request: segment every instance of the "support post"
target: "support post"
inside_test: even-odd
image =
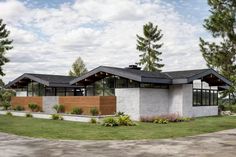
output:
[[[27,93],[27,97],[28,95],[28,83],[27,86],[27,92],[26,90]]]
[[[34,96],[34,90],[33,85],[33,81],[31,79],[31,84],[32,92],[32,96]]]
[[[202,100],[203,94],[203,87],[202,78],[201,80],[201,107],[203,104],[203,98]]]
[[[47,89],[46,91],[46,86],[44,84],[44,96],[48,95],[46,93]]]
[[[87,96],[87,86],[85,84],[85,96]]]
[[[57,96],[57,89],[58,88],[54,87],[55,91],[55,94],[53,95]]]

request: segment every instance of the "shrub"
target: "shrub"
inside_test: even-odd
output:
[[[99,113],[97,108],[95,107],[94,107],[90,109],[90,113],[94,116],[98,115]]]
[[[11,112],[6,112],[6,115],[9,116],[13,116]]]
[[[169,122],[169,120],[164,118],[156,118],[158,119],[154,120],[154,123],[163,124],[168,124]]]
[[[29,105],[28,103],[28,107],[32,110],[30,111],[35,112],[39,110],[39,106],[38,105],[34,103],[30,103]]]
[[[25,110],[24,107],[23,107],[19,105],[18,104],[15,108],[16,111],[21,111]]]
[[[90,121],[90,123],[95,124],[97,123],[97,120],[95,118],[91,118]]]
[[[181,117],[177,118],[177,121],[175,122],[187,122],[193,120],[192,118],[186,117]]]
[[[124,116],[126,114],[123,112],[119,112],[121,111],[118,112],[114,115],[119,116]]]
[[[118,121],[119,125],[130,126],[135,126],[136,124],[132,121],[128,115],[123,115],[118,117]]]
[[[30,113],[26,113],[25,117],[32,118],[34,116]]]
[[[156,116],[150,116],[140,117],[140,121],[145,122],[149,122],[165,124],[169,122],[184,122],[192,120],[192,118],[185,117],[181,117],[177,114],[166,114],[168,115]]]
[[[177,114],[166,114],[168,115],[159,116],[162,118],[166,119],[170,122],[177,122],[182,118]]]
[[[232,113],[236,113],[236,105],[228,105],[226,106],[225,107],[225,111],[231,111]]]
[[[74,114],[81,115],[83,112],[82,108],[77,107],[73,108],[73,109],[71,113],[72,114]]]
[[[65,109],[64,105],[58,104],[57,104],[53,106],[53,109],[55,109],[57,113],[64,113]]]
[[[108,118],[104,118],[102,125],[108,127],[112,127],[120,125],[119,124],[119,123],[116,118],[112,117],[106,117]]]
[[[219,111],[225,111],[225,106],[221,104],[221,105],[218,106]]]
[[[53,121],[54,120],[63,120],[63,117],[61,115],[57,114],[53,114],[51,116]]]
[[[141,116],[140,119],[141,122],[154,122],[157,117],[155,116]]]
[[[231,105],[227,104],[225,105],[219,105],[219,110],[222,111],[231,111],[232,113],[236,113],[236,105]]]
[[[2,104],[3,108],[5,109],[3,110],[8,110],[11,105],[10,104],[8,101],[4,101]]]

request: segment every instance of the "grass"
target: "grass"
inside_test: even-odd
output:
[[[32,137],[54,139],[62,139],[85,140],[120,140],[143,139],[152,139],[169,138],[173,138],[194,135],[213,132],[228,129],[236,128],[236,116],[234,117],[230,116],[226,117],[210,117],[198,118],[193,121],[189,122],[162,124],[145,123],[139,122],[137,126],[133,126],[111,127],[106,127],[99,125],[87,123],[59,121],[31,118],[8,116],[0,116],[0,132],[12,133],[13,134]]]

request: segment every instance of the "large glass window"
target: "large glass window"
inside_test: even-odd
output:
[[[65,88],[56,88],[56,96],[65,96],[66,92],[65,94],[66,91]]]
[[[116,88],[127,88],[128,86],[128,80],[124,78],[117,77],[116,80]]]
[[[74,96],[74,94],[75,92],[73,91],[77,89],[69,88],[64,89],[66,90],[66,96]]]
[[[104,84],[103,88],[104,87],[103,95],[106,96],[114,95],[115,91],[115,81],[114,77],[107,77],[103,79],[103,84],[104,82],[103,86]]]
[[[193,106],[217,106],[218,104],[218,92],[217,90],[207,89],[193,89]]]
[[[28,83],[28,87],[27,85],[28,91],[28,96],[44,96],[45,91],[44,87],[45,86],[41,84],[36,82],[32,82]]]
[[[46,96],[55,96],[55,88],[51,87],[46,87],[45,92],[46,92]]]
[[[89,93],[93,93],[91,91],[93,88],[94,92],[93,91],[94,95],[103,96],[107,96],[114,95],[115,93],[115,88],[135,88],[139,87],[139,83],[135,81],[119,77],[111,76],[107,77],[106,77],[96,82],[89,86],[87,86],[87,96]]]
[[[154,84],[150,84],[142,83],[140,85],[141,88],[156,88],[163,89],[167,89],[170,87],[167,85]]]
[[[102,80],[96,81],[94,84],[95,95],[99,96],[103,96],[103,88],[104,90],[103,82],[103,78]]]

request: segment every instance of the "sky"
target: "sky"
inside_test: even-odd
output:
[[[209,16],[209,9],[206,0],[49,0],[0,0],[0,17],[7,25],[7,29],[10,30],[10,39],[13,39],[13,49],[7,52],[10,62],[3,66],[4,72],[7,74],[2,78],[6,83],[25,73],[39,73],[67,75],[74,61],[80,56],[84,61],[89,71],[101,65],[121,67],[125,67],[138,61],[139,52],[136,49],[136,34],[142,35],[142,28],[144,24],[150,21],[157,25],[162,30],[163,36],[161,42],[165,44],[161,49],[164,67],[163,71],[185,70],[206,68],[206,64],[199,49],[199,37],[206,39],[211,39],[210,35],[202,26],[204,19]]]

